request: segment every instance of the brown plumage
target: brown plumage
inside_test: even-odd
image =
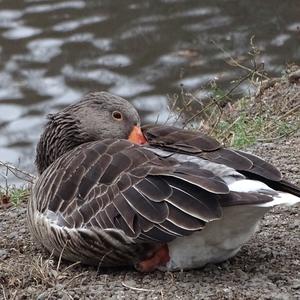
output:
[[[89,94],[81,101],[51,116],[38,144],[36,162],[40,176],[34,186],[28,208],[29,225],[32,233],[48,250],[69,260],[105,266],[126,265],[130,264],[138,266],[140,262],[154,255],[161,245],[170,245],[182,237],[187,237],[201,231],[209,223],[222,219],[225,208],[245,206],[260,207],[272,202],[280,190],[291,192],[299,196],[299,188],[283,180],[280,172],[273,166],[255,156],[242,152],[223,148],[217,141],[200,133],[164,126],[149,126],[142,128],[149,145],[137,145],[127,140],[133,127],[140,124],[139,118],[135,109],[125,99],[102,92]],[[229,188],[238,181],[248,179],[259,179],[278,191],[262,188],[245,192]],[[178,269],[181,265],[156,265],[155,267],[171,269]]]
[[[48,115],[48,122],[41,136],[37,146],[36,161],[36,165],[40,174],[54,161],[63,154],[83,143],[110,138],[127,138],[131,131],[132,126],[140,123],[140,119],[138,114],[134,108],[125,100],[120,97],[106,93],[98,93],[94,92],[87,95],[79,102],[69,106],[57,113]],[[123,120],[113,122],[112,113],[122,110],[123,114],[122,116]],[[104,123],[109,123],[109,127]]]

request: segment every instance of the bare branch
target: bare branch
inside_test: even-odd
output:
[[[33,183],[36,178],[36,176],[30,173],[12,165],[8,163],[1,161],[0,162],[0,166],[7,168],[14,176],[18,178],[26,181],[30,183]],[[20,173],[25,176],[25,178],[20,176],[18,173]]]
[[[137,291],[152,292],[157,292],[157,290],[151,289],[139,288],[130,286],[124,282],[122,282],[122,285],[127,288],[133,290]]]

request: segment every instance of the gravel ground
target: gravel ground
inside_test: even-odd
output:
[[[209,265],[199,270],[170,273],[155,272],[150,274],[141,274],[132,269],[102,270],[98,274],[95,268],[77,265],[69,267],[69,263],[53,261],[48,253],[32,242],[26,224],[26,202],[18,206],[0,210],[0,299],[154,299],[300,299],[300,229],[299,206],[284,208],[275,208],[266,215],[262,221],[260,229],[251,240],[234,258],[218,265]],[[300,184],[300,136],[291,138],[271,144],[263,144],[253,147],[250,151],[262,156],[279,167],[287,177],[296,184]]]

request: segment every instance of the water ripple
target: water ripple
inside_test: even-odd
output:
[[[0,28],[9,28],[14,27],[18,25],[20,21],[18,21],[23,15],[24,14],[20,11],[16,10],[0,10]]]
[[[14,83],[14,80],[11,75],[12,74],[0,72],[0,100],[3,99],[18,99],[22,98],[22,94],[19,87]],[[0,103],[1,105],[1,100]]]
[[[73,31],[78,28],[87,25],[89,25],[102,22],[106,20],[108,18],[105,16],[90,16],[90,17],[79,19],[81,20],[74,20],[61,22],[57,24],[53,27],[53,30],[63,32]]]
[[[122,80],[121,76],[111,71],[104,69],[89,70],[89,71],[77,68],[75,68],[70,65],[67,65],[63,67],[62,72],[69,80],[75,80],[88,81],[92,80],[101,84],[106,85],[110,85],[114,84],[114,83]]]
[[[110,67],[126,67],[132,64],[131,59],[127,56],[120,54],[111,54],[109,55],[105,55],[97,59],[96,64],[105,66]]]
[[[44,39],[38,39],[34,40],[27,44],[27,48],[29,49],[30,53],[30,60],[35,62],[46,63],[50,62],[52,58],[53,58],[58,55],[61,51],[61,46],[63,45],[63,41],[58,39],[42,38]]]
[[[3,33],[3,37],[7,38],[8,39],[14,39],[14,40],[26,38],[34,36],[42,32],[42,30],[40,29],[28,26],[23,26],[19,25],[18,27],[15,27]]]
[[[133,97],[139,94],[153,90],[153,86],[143,82],[136,79],[125,79],[125,78],[121,81],[117,82],[115,86],[114,87],[109,89],[109,91],[113,93],[127,98],[129,97]]]
[[[67,1],[69,2],[64,2],[49,4],[41,4],[39,5],[35,4],[26,8],[25,11],[27,13],[40,13],[64,9],[80,9],[84,8],[85,4],[85,2],[83,1]]]
[[[90,90],[106,90],[127,98],[139,108],[144,122],[155,122],[159,113],[159,121],[164,122],[170,117],[167,108],[167,94],[178,94],[182,88],[202,98],[211,95],[204,87],[211,80],[217,78],[220,87],[228,87],[231,81],[239,77],[242,73],[239,69],[228,66],[226,62],[231,55],[247,66],[251,64],[248,54],[251,36],[255,35],[254,44],[263,51],[256,58],[257,64],[264,63],[266,70],[278,76],[287,61],[296,61],[300,59],[299,38],[299,10],[297,1],[241,1],[236,0],[228,1],[166,0],[154,1],[146,0],[116,1],[80,0],[27,0],[23,1],[0,1],[0,156],[16,164],[19,156],[23,166],[32,165],[35,145],[45,120],[45,115],[79,99],[82,95]],[[247,92],[246,85],[242,85],[240,89]]]

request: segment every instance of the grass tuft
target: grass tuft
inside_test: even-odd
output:
[[[12,205],[19,206],[22,201],[26,200],[30,193],[29,188],[33,181],[35,176],[25,171],[21,170],[16,167],[4,162],[0,161],[0,178],[4,180],[4,184],[0,186],[0,208],[2,207],[6,208]],[[26,183],[18,187],[9,183],[8,178],[9,173],[12,173],[16,177]],[[23,177],[20,176],[23,175]]]
[[[170,106],[172,111],[177,115],[175,124],[181,123],[186,128],[197,130],[213,136],[225,145],[237,148],[245,148],[257,142],[269,142],[292,135],[300,129],[300,85],[294,82],[295,74],[300,74],[299,67],[293,66],[281,78],[252,82],[256,87],[256,94],[251,96],[245,96],[239,99],[235,99],[232,93],[238,86],[235,82],[233,87],[223,91],[215,82],[211,82],[206,88],[207,92],[210,96],[204,99],[199,99],[190,93],[181,92],[176,98]],[[244,79],[253,80],[253,74],[249,74],[237,82],[242,83]],[[293,82],[289,79],[293,77]],[[175,105],[176,109],[172,109]]]
[[[8,206],[12,204],[12,205],[19,206],[21,202],[25,200],[28,196],[29,194],[29,190],[25,187],[18,187],[12,186],[8,186],[4,188],[0,187],[0,206]]]

